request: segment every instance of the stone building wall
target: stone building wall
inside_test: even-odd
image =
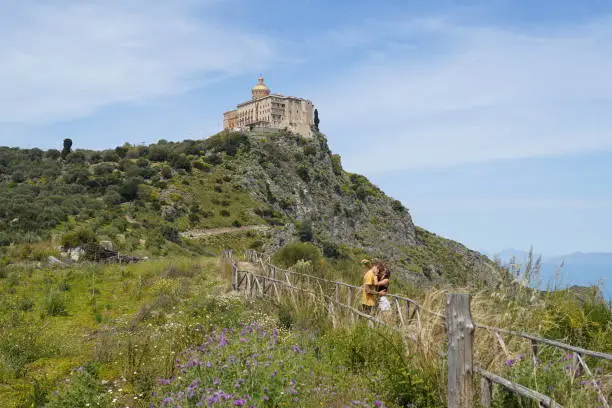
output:
[[[293,97],[270,93],[261,77],[258,84],[252,89],[252,100],[237,105],[237,109],[224,113],[224,129],[247,128],[254,126],[261,127],[268,127],[278,129],[287,129],[308,138],[312,137],[313,113],[314,109],[311,101],[301,98]]]

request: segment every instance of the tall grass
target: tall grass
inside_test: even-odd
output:
[[[283,290],[269,292],[273,297],[257,300],[230,292],[231,269],[214,258],[177,258],[132,265],[114,265],[52,270],[12,271],[0,284],[0,382],[11,385],[12,392],[0,386],[0,398],[7,407],[39,405],[59,406],[147,406],[189,389],[185,379],[209,381],[186,366],[195,347],[214,335],[217,342],[222,329],[232,334],[236,353],[259,350],[266,345],[253,338],[243,343],[237,333],[253,322],[269,335],[275,328],[288,347],[276,351],[299,386],[300,406],[352,406],[351,397],[364,406],[374,405],[373,395],[387,406],[444,407],[446,395],[446,361],[438,354],[446,352],[446,337],[441,320],[422,311],[420,321],[409,320],[400,334],[353,320],[348,312],[332,307],[317,296]],[[493,291],[464,289],[473,293],[472,310],[474,320],[494,326],[522,330],[593,349],[612,352],[611,310],[594,301],[578,298],[566,291],[545,294],[509,279]],[[566,407],[592,406],[597,397],[586,378],[569,376],[565,367],[572,364],[566,355],[549,347],[541,346],[538,366],[534,369],[530,356],[530,344],[525,340],[504,336],[507,356],[493,334],[477,329],[475,339],[476,360],[482,367],[549,395]],[[443,313],[448,289],[435,289],[405,294],[417,299],[425,308]],[[607,395],[612,387],[602,373],[610,373],[610,365],[591,359],[586,360]],[[532,407],[529,403],[496,388],[495,405],[501,407]],[[240,377],[237,370],[221,382],[225,393]],[[210,350],[213,356],[229,359],[229,349]],[[333,295],[329,288],[320,288],[312,280],[310,290]],[[222,366],[216,365],[207,375],[223,375]],[[254,378],[274,373],[263,368]],[[310,373],[316,370],[328,373],[325,378]],[[306,353],[297,355],[292,348],[294,344]],[[60,298],[63,309],[50,306]],[[262,390],[253,384],[251,397]],[[173,379],[169,384],[160,384],[158,379]],[[306,264],[297,267],[304,271],[311,267]],[[359,272],[351,269],[350,276]]]

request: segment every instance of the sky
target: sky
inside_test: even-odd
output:
[[[60,149],[63,138],[72,138],[75,148],[108,148],[128,143],[207,138],[222,128],[222,112],[250,98],[250,89],[262,73],[273,92],[310,98],[319,110],[322,131],[348,171],[364,174],[390,195],[401,200],[410,211],[416,224],[476,249],[492,253],[508,248],[533,249],[551,256],[575,252],[612,252],[612,48],[612,3],[607,0],[557,1],[547,0],[425,1],[315,0],[290,1],[201,0],[47,0],[0,0],[0,145]]]

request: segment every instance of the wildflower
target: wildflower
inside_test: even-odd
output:
[[[244,406],[246,403],[247,402],[243,399],[238,399],[233,402],[234,407],[235,406]]]
[[[377,400],[374,402],[374,406],[377,407],[382,407],[383,403],[381,402],[383,401]]]
[[[504,365],[509,366],[507,367],[512,367],[514,365],[515,361],[515,359],[509,359],[505,361]]]

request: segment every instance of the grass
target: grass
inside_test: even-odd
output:
[[[0,285],[0,399],[7,408],[45,405],[52,408],[78,406],[121,407],[176,406],[194,406],[203,399],[222,399],[214,406],[234,406],[235,401],[262,406],[390,406],[444,407],[446,391],[445,362],[437,353],[445,350],[445,333],[440,321],[422,312],[419,331],[415,319],[405,329],[419,341],[409,343],[409,355],[404,352],[404,340],[394,332],[353,323],[347,313],[330,318],[327,303],[313,303],[310,297],[281,293],[281,301],[256,301],[228,292],[231,271],[215,257],[182,258],[178,257],[129,265],[93,265],[59,269],[5,268]],[[474,320],[494,326],[522,330],[600,351],[612,352],[612,312],[604,305],[579,299],[565,290],[544,295],[509,282],[495,291],[464,289],[473,293],[472,311]],[[568,356],[542,345],[535,370],[530,360],[530,343],[519,338],[503,337],[509,354],[505,355],[494,335],[478,329],[475,340],[476,359],[482,367],[553,397],[565,407],[595,406],[597,396],[584,377],[573,378],[567,375]],[[341,279],[357,284],[362,270],[348,259],[331,261],[320,258],[316,264],[299,264],[303,271],[318,268]],[[444,312],[446,290],[437,289],[413,291],[408,287],[404,293],[431,310]],[[530,403],[496,388],[494,400],[497,407],[531,407]],[[587,358],[587,362],[608,396],[612,388],[601,374],[610,372],[610,364]]]
[[[266,396],[279,404],[270,406],[398,406],[393,395],[386,391],[374,392],[377,378],[370,374],[391,367],[369,352],[389,334],[361,329],[333,330],[320,310],[303,308],[286,310],[292,316],[283,320],[273,304],[256,302],[228,293],[228,270],[213,257],[168,259],[131,265],[84,266],[62,269],[10,268],[9,277],[0,279],[0,399],[7,408],[36,406],[57,407],[148,407],[150,403],[160,406],[165,398],[175,398],[197,381],[201,382],[199,398],[213,396],[205,385],[209,379],[220,378],[218,390],[232,396],[232,403],[248,394],[249,400],[263,402]],[[217,346],[222,332],[227,333],[228,348],[211,348],[208,359],[215,364],[207,373],[192,365],[194,349],[212,338]],[[239,394],[233,383],[247,378],[242,371],[244,364],[229,369],[224,367],[237,354],[253,362],[262,363]],[[276,336],[277,348],[269,350],[271,336]],[[317,318],[320,330],[312,332],[313,317]],[[304,325],[310,311],[310,328]],[[269,377],[276,371],[280,372],[277,379]],[[243,329],[252,331],[248,334],[238,335]],[[23,306],[25,298],[32,304]]]
[[[54,383],[69,374],[72,368],[92,361],[98,363],[101,375],[109,379],[125,374],[130,363],[122,358],[148,335],[147,328],[149,324],[163,325],[172,320],[172,316],[180,316],[182,307],[210,290],[217,283],[215,258],[203,258],[193,260],[175,259],[124,266],[96,266],[62,269],[26,269],[10,271],[12,278],[0,280],[1,305],[0,326],[0,398],[8,407],[28,406],[36,387],[48,386],[50,391]]]
[[[541,293],[509,281],[494,290],[478,290],[472,287],[453,288],[452,291],[473,293],[472,312],[474,321],[497,327],[523,331],[569,343],[583,348],[612,353],[612,311],[609,306],[592,298],[581,299],[568,291]],[[612,384],[605,375],[612,370],[611,362],[587,357],[586,361],[594,375],[593,381],[586,375],[571,376],[571,370],[575,367],[572,356],[562,350],[544,345],[539,346],[538,363],[535,369],[531,361],[531,345],[529,341],[518,337],[502,336],[508,354],[506,354],[497,338],[490,332],[478,329],[475,336],[475,361],[484,368],[550,396],[565,407],[597,406],[598,397],[592,382],[599,384],[608,399],[612,396]],[[435,390],[437,397],[421,406],[436,406],[444,401],[446,390],[446,381],[444,371],[445,361],[440,358],[438,352],[446,353],[446,335],[441,320],[422,311],[420,315],[420,329],[416,320],[411,320],[405,330],[418,340],[409,344],[411,359],[406,363],[419,380],[427,383],[427,390]],[[326,304],[314,306],[307,295],[294,298],[285,294],[291,300],[280,305],[279,315],[285,327],[305,327],[314,332],[328,330],[319,323],[324,320],[328,324]],[[402,292],[429,310],[445,313],[446,296],[450,290],[431,289]],[[533,407],[532,403],[507,392],[502,387],[495,387],[495,407]],[[337,327],[352,327],[351,319],[336,310],[335,323]],[[333,286],[323,288],[329,297],[334,295]],[[309,288],[315,292],[320,290],[317,284]],[[309,284],[299,278],[299,285]],[[353,299],[355,307],[359,301]]]

